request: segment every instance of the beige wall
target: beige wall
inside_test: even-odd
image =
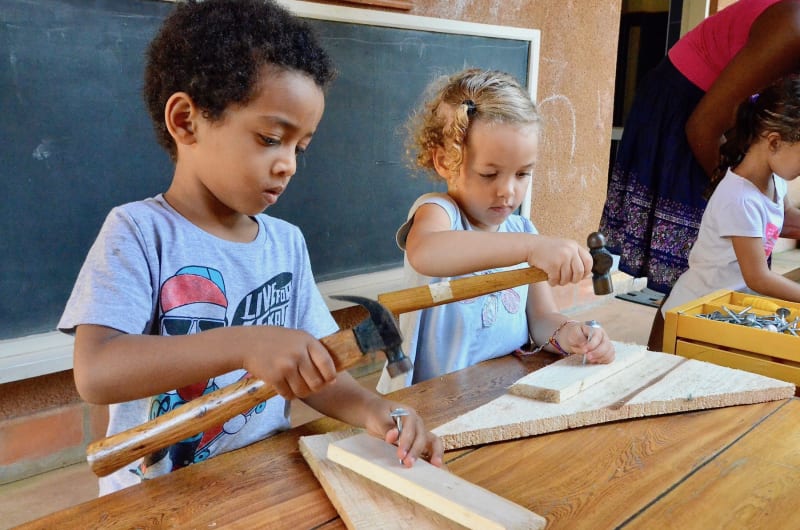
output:
[[[613,105],[614,86],[621,0],[415,0],[409,14],[473,22],[541,29],[541,39],[538,94],[541,111],[546,121],[544,144],[533,185],[532,219],[542,233],[573,238],[584,243],[588,234],[598,228],[606,193]]]

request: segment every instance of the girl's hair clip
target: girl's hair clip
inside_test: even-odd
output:
[[[476,110],[476,106],[473,100],[469,99],[467,99],[462,102],[462,105],[466,105],[467,109],[467,117],[471,117],[475,114]]]
[[[754,93],[756,94],[752,94],[749,98],[750,103],[753,104],[757,101],[759,97],[759,93]]]

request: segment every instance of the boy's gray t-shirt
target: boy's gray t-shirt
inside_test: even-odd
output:
[[[58,327],[62,332],[71,333],[81,324],[98,324],[132,334],[182,335],[222,326],[245,325],[273,325],[304,330],[318,338],[334,333],[338,328],[315,284],[304,239],[297,226],[264,214],[256,216],[259,227],[257,238],[250,243],[237,243],[215,237],[187,221],[159,196],[114,208],[109,214],[83,265]],[[289,427],[289,403],[277,396],[228,421],[223,425],[139,460],[100,480],[100,495],[249,444]],[[242,369],[194,385],[149,398],[110,405],[108,436],[140,425],[195,397],[233,383],[249,375]]]

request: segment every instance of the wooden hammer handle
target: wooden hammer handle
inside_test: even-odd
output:
[[[378,302],[386,307],[395,314],[399,314],[458,301],[526,284],[547,280],[547,274],[539,268],[532,267],[521,269],[516,269],[488,274],[484,274],[395,291],[378,295]]]
[[[87,447],[87,460],[93,472],[98,476],[104,476],[139,458],[223,423],[238,414],[244,413],[259,403],[276,395],[275,389],[257,378],[248,378],[199,397],[146,423],[131,429],[94,442]],[[330,353],[338,372],[357,363],[363,356],[352,329],[346,329],[320,340]]]

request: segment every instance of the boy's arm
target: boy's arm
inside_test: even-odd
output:
[[[768,269],[764,253],[763,243],[761,237],[743,237],[735,236],[731,238],[734,250],[744,279],[747,287],[758,293],[768,296],[796,302],[800,302],[800,285],[789,279]]]
[[[348,372],[341,372],[334,383],[325,387],[320,391],[303,399],[305,403],[321,413],[354,426],[366,428],[369,433],[390,443],[396,443],[398,458],[409,468],[417,459],[423,456],[427,457],[433,465],[442,466],[443,446],[440,439],[428,431],[419,415],[410,407],[386,399],[364,388]],[[396,426],[390,415],[393,409],[405,409],[409,414],[403,418],[403,432],[398,434]]]
[[[436,277],[452,277],[497,267],[504,267],[526,262],[545,271],[551,284],[563,285],[579,281],[589,274],[592,266],[590,253],[574,241],[524,233],[505,233],[474,231],[451,230],[449,217],[443,208],[434,204],[424,204],[415,212],[413,222],[406,241],[406,252],[410,265],[421,274]]]
[[[79,325],[76,330],[74,352],[74,376],[80,395],[88,402],[102,404],[122,402],[147,397],[202,381],[238,369],[244,369],[272,386],[286,399],[306,396],[336,379],[336,371],[330,355],[321,343],[304,331],[271,326],[239,326],[218,328],[191,335],[175,336],[136,335],[123,333],[108,327],[93,325]]]

